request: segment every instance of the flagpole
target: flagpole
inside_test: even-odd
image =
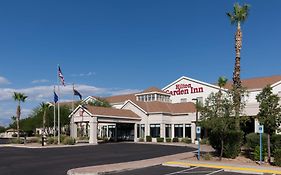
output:
[[[58,101],[58,144],[60,144],[60,101]],[[59,99],[61,99],[60,96],[60,86],[58,73],[57,71],[57,76],[58,90],[58,95]],[[59,70],[59,66],[58,64],[58,68]]]
[[[56,134],[56,103],[54,99],[54,130],[53,128],[54,132],[53,134],[55,139]],[[55,85],[54,87],[54,94],[55,92]]]

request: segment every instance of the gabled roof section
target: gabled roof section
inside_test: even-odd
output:
[[[130,110],[120,109],[104,107],[91,106],[89,105],[85,108],[94,116],[104,116],[102,117],[111,116],[123,118],[126,117],[124,118],[140,119],[140,117],[138,115],[131,111]]]
[[[241,80],[242,86],[249,90],[257,89],[261,89],[267,86],[268,85],[273,86],[279,84],[281,80],[281,75],[275,75],[273,76],[265,77],[261,77],[245,79]],[[232,84],[233,82],[231,81],[226,84],[225,88],[230,89],[232,88]]]
[[[157,94],[162,94],[170,96],[171,95],[167,93],[160,89],[156,87],[150,87],[148,88],[143,91],[139,93],[136,93],[136,95],[149,94],[155,93],[154,94],[156,93]]]
[[[144,112],[149,114],[150,113],[167,113],[172,115],[183,114],[193,113],[196,112],[196,108],[194,103],[190,102],[182,103],[171,103],[155,101],[149,102],[136,101],[132,102],[133,101],[128,101],[127,103],[129,102],[133,104],[138,108]],[[126,105],[125,103],[124,106]]]
[[[122,103],[128,100],[130,100],[134,101],[136,99],[135,94],[134,92],[133,94],[129,94],[121,95],[106,97],[104,98],[110,103]]]
[[[197,80],[184,76],[181,77],[168,85],[166,87],[162,88],[163,91],[167,89],[180,81],[184,79],[187,80],[192,81],[192,82],[201,84],[207,86],[217,89],[220,89],[219,86],[218,86],[204,82]]]

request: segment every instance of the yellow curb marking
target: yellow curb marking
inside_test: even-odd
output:
[[[192,163],[176,162],[167,162],[163,164],[166,165],[173,165],[190,166],[195,166],[202,167],[213,168],[224,169],[231,170],[248,171],[256,172],[261,173],[279,174],[281,174],[281,171],[275,170],[258,169],[254,168],[237,167],[229,166],[216,165],[196,163]]]

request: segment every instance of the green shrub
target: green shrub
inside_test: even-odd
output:
[[[71,137],[65,137],[63,141],[63,144],[66,145],[74,145],[75,143],[75,139]]]
[[[255,161],[259,161],[260,159],[260,146],[256,146],[254,150],[253,157],[253,158]],[[264,161],[264,159],[267,155],[267,149],[264,147],[263,146],[262,153],[262,161]]]
[[[31,137],[33,138],[29,138],[27,141],[27,143],[40,143],[40,138],[38,137]]]
[[[150,136],[146,136],[146,142],[152,142],[152,137]]]
[[[172,141],[175,142],[179,142],[179,140],[176,136],[175,139],[174,137]]]
[[[54,144],[55,140],[55,138],[53,137],[48,137],[47,140],[47,144]]]
[[[10,139],[9,142],[12,144],[22,144],[25,142],[21,139],[13,138],[14,139]]]
[[[189,138],[182,138],[181,142],[189,144],[191,143],[191,139]]]
[[[203,154],[203,156],[202,156],[204,160],[211,160],[212,156],[210,153],[205,153],[207,154]]]
[[[144,138],[139,138],[139,142],[144,142]]]
[[[274,153],[274,150],[281,148],[281,135],[276,134],[272,136],[271,137],[272,150]]]
[[[202,139],[201,138],[200,142],[203,146],[203,144],[209,145],[210,144],[208,139],[206,138]]]
[[[279,148],[280,149],[275,149],[274,154],[274,164],[277,166],[281,166],[281,149]]]
[[[223,157],[230,158],[234,158],[238,156],[241,150],[240,149],[242,144],[243,138],[243,132],[241,131],[234,131],[229,130],[231,131],[226,132],[224,136],[225,139],[224,140]],[[221,133],[213,130],[213,131],[210,132],[210,138],[209,136],[210,145],[215,149],[218,154],[220,154],[221,150],[221,142],[220,137],[221,139]]]
[[[171,138],[166,138],[166,142],[171,142],[172,141]]]
[[[157,142],[164,142],[164,138],[162,137],[157,137]]]
[[[260,144],[260,138],[259,134],[255,133],[249,133],[251,134],[247,134],[246,137],[246,146],[251,149],[254,150],[255,150],[256,146],[259,146]],[[268,135],[264,134],[262,136],[262,141],[263,147],[267,147],[267,136]]]
[[[64,139],[70,136],[64,135],[60,135],[60,142],[62,142],[63,144]]]

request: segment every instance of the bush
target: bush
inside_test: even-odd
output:
[[[150,136],[146,136],[146,142],[152,142],[152,137]]]
[[[74,145],[75,143],[75,139],[71,137],[65,137],[63,141],[63,144],[66,145]]]
[[[254,154],[253,157],[254,155],[253,159],[256,161],[259,161],[260,159],[260,146],[256,146],[254,150]],[[264,162],[264,159],[267,155],[267,151],[265,147],[263,147],[262,152],[262,159]]]
[[[171,138],[166,138],[166,142],[171,142],[172,141]]]
[[[47,140],[47,144],[54,144],[55,140],[55,138],[53,137],[48,137]]]
[[[259,134],[255,133],[249,133],[251,134],[247,134],[246,137],[246,146],[251,149],[254,150],[255,150],[256,146],[259,146],[260,144],[260,138]],[[264,148],[267,147],[267,136],[268,135],[264,134],[262,136],[262,143]]]
[[[144,138],[139,138],[139,142],[144,142]]]
[[[13,144],[22,144],[25,142],[21,139],[13,138],[14,139],[10,139],[10,143]]]
[[[201,138],[200,142],[203,146],[203,144],[209,145],[210,144],[208,139],[206,138],[202,139]]]
[[[234,158],[238,156],[241,150],[240,150],[243,139],[243,132],[241,131],[236,131],[232,130],[234,131],[229,131],[225,133],[224,145],[223,152],[223,157],[230,158]],[[221,132],[211,131],[209,139],[211,146],[215,149],[218,154],[220,154],[221,150],[221,142],[220,138],[221,138]]]
[[[274,164],[277,166],[281,166],[281,149],[279,148],[280,149],[275,149],[274,154]]]
[[[157,142],[164,142],[164,138],[162,137],[157,137]]]
[[[175,139],[174,137],[172,141],[175,142],[179,142],[179,140],[176,136]]]
[[[189,144],[191,143],[191,139],[189,138],[182,138],[181,142]]]
[[[206,160],[211,160],[212,156],[210,153],[205,153],[207,154],[203,154],[203,159]]]
[[[276,134],[271,137],[272,150],[274,153],[274,150],[281,148],[281,135],[278,135]]]
[[[40,138],[36,137],[31,137],[33,138],[29,138],[27,141],[27,143],[40,143]]]

